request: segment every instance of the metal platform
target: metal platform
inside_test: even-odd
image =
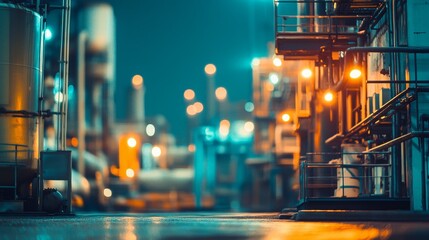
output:
[[[317,60],[322,48],[328,46],[334,51],[343,51],[350,47],[357,45],[357,39],[359,38],[359,34],[351,33],[343,33],[339,34],[333,33],[301,32],[278,32],[276,35],[276,54],[283,55],[286,60]]]
[[[384,7],[384,1],[374,1],[370,0],[354,1],[333,1],[328,3],[324,1],[315,0],[309,1],[275,0],[275,22],[276,54],[283,55],[286,60],[317,60],[321,47],[327,48],[331,51],[344,51],[350,47],[358,46],[358,39],[365,36],[369,26],[376,23],[379,19],[379,13],[383,11]],[[313,7],[319,5],[324,6],[315,13]],[[296,9],[298,6],[298,11],[294,12],[290,9]]]

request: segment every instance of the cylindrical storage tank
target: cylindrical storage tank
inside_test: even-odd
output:
[[[13,150],[19,150],[17,156],[20,165],[24,165],[26,169],[31,169],[34,174],[37,168],[38,140],[39,136],[37,118],[40,83],[42,69],[42,40],[43,18],[38,14],[28,9],[11,4],[6,4],[0,3],[0,34],[1,38],[0,45],[0,161],[5,162],[15,162],[15,154]],[[9,181],[0,171],[0,185],[5,185],[4,181]],[[17,177],[23,178],[25,174],[21,174]],[[18,181],[31,181],[31,179],[25,180],[19,179]]]
[[[79,10],[78,19],[78,27],[79,31],[84,31],[86,34],[86,54],[87,74],[90,80],[112,81],[114,75],[115,39],[115,22],[113,9],[108,3],[91,3],[86,5]]]

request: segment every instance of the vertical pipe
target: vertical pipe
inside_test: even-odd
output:
[[[60,56],[60,77],[63,82],[62,91],[63,98],[60,104],[59,129],[59,134],[58,132],[59,140],[57,147],[58,150],[65,150],[66,145],[67,117],[66,118],[67,113],[68,91],[68,79],[69,57],[69,42],[70,20],[70,0],[63,0],[62,21],[61,39]]]
[[[18,145],[15,145],[15,154],[14,152],[15,156],[13,157],[15,157],[14,174],[14,200],[18,199],[17,198],[17,166],[18,168],[17,157]]]
[[[39,88],[39,93],[38,111],[39,115],[37,120],[39,124],[38,135],[38,141],[37,160],[38,158],[37,167],[37,171],[40,175],[41,169],[41,164],[39,152],[40,151],[44,150],[44,118],[42,115],[43,106],[44,92],[44,65],[45,53],[44,49],[45,37],[44,31],[42,31],[42,38],[41,45],[42,49],[41,56],[41,68],[42,70],[40,75]],[[42,200],[44,183],[42,179],[39,174],[37,181],[37,194],[38,194],[37,198],[38,210],[41,211],[42,209]],[[47,5],[45,5],[44,14],[45,12],[44,18],[47,19]],[[43,29],[46,30],[46,21],[43,21]]]
[[[207,124],[211,125],[210,124],[215,120],[213,119],[215,110],[215,99],[214,94],[215,88],[214,79],[214,75],[207,75],[207,97],[208,107]]]
[[[394,146],[392,148],[393,155],[392,153],[392,181],[393,197],[398,197],[401,191],[400,188],[401,184],[400,166],[400,160],[399,155],[401,150]],[[396,22],[395,6],[395,1],[391,0],[386,3],[388,9],[389,25],[389,29],[390,47],[396,47]],[[390,77],[391,83],[390,87],[391,91],[391,96],[395,96],[398,92],[398,86],[394,83],[397,79],[397,68],[396,55],[395,51],[390,53],[391,73]],[[392,138],[396,138],[398,135],[398,115],[394,114],[392,117]]]
[[[278,26],[278,4],[277,0],[275,0],[274,3],[274,25],[275,29],[274,34],[274,39],[276,39],[278,31],[279,31]]]
[[[421,165],[422,183],[423,181],[422,188],[422,210],[425,211],[427,210],[427,200],[426,191],[427,183],[426,185],[427,180],[425,176],[426,176],[426,172],[425,155],[425,138],[421,137],[419,137],[421,149]]]
[[[80,32],[78,38],[78,85],[77,83],[78,89],[78,135],[77,133],[78,141],[78,170],[80,174],[85,175],[85,164],[84,160],[85,142],[85,133],[86,129],[85,122],[85,72],[85,45],[87,36],[86,32]]]

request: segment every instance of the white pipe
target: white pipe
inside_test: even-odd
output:
[[[85,52],[87,36],[86,32],[79,32],[78,43],[78,82],[77,86],[78,90],[78,117],[77,121],[78,131],[78,169],[80,174],[84,176],[85,170],[84,154],[85,150],[85,133],[86,129],[85,122],[85,78]]]
[[[62,23],[61,37],[60,58],[60,77],[63,82],[62,90],[63,100],[59,105],[60,115],[58,119],[58,128],[59,126],[57,149],[60,150],[65,150],[66,144],[67,122],[68,100],[68,79],[69,57],[69,42],[70,20],[70,10],[71,6],[70,1],[72,0],[63,0]]]

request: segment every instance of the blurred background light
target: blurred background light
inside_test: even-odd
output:
[[[155,126],[152,124],[148,124],[146,127],[146,134],[151,137],[152,136],[154,136],[156,131]]]

